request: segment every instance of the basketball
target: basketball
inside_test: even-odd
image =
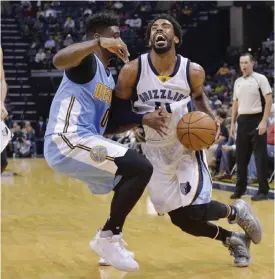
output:
[[[179,140],[186,148],[198,151],[211,146],[215,140],[217,130],[215,121],[208,115],[206,113],[197,111],[186,114],[182,117],[179,122],[177,128],[177,136]]]

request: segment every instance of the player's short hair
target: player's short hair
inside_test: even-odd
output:
[[[177,44],[177,48],[178,46],[179,48],[182,43],[182,36],[183,34],[182,29],[180,25],[174,17],[168,14],[167,14],[161,13],[163,14],[158,14],[148,25],[146,33],[146,41],[149,42],[150,37],[151,33],[151,29],[155,21],[156,21],[159,19],[165,19],[172,23],[174,30],[175,34],[179,39],[179,43]]]
[[[217,112],[217,116],[222,117],[220,118],[226,119],[227,117],[227,112],[222,109],[218,109]]]
[[[89,17],[86,24],[86,36],[92,34],[98,33],[102,31],[102,30],[111,26],[120,26],[118,16],[112,13],[108,12],[103,12],[105,13],[97,13],[92,16]]]
[[[239,57],[248,56],[249,57],[251,62],[254,62],[255,60],[252,54],[247,52],[240,55],[242,56]]]

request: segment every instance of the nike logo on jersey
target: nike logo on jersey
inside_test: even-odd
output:
[[[150,100],[159,101],[163,100],[165,101],[169,100],[174,101],[180,101],[185,98],[189,97],[181,93],[170,90],[162,89],[155,89],[153,90],[149,90],[140,94],[139,95],[139,99],[144,103]]]

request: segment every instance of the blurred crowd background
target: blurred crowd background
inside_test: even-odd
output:
[[[127,43],[131,60],[148,51],[145,33],[149,21],[157,14],[163,12],[171,14],[178,20],[183,30],[183,45],[178,49],[178,53],[203,66],[207,74],[204,86],[204,91],[207,95],[210,103],[218,118],[224,122],[221,136],[208,152],[209,164],[213,173],[219,179],[230,178],[235,173],[235,149],[234,140],[229,137],[228,129],[230,123],[233,87],[234,81],[240,76],[239,65],[239,57],[242,52],[250,52],[254,57],[256,62],[254,70],[265,75],[268,79],[274,93],[274,32],[273,28],[274,12],[274,2],[264,1],[247,2],[215,1],[86,1],[1,1],[1,43],[4,54],[4,67],[8,86],[7,105],[9,116],[6,121],[8,126],[13,131],[13,138],[8,149],[8,157],[25,157],[42,156],[44,135],[47,124],[50,104],[62,78],[62,73],[55,69],[52,62],[53,56],[62,48],[85,39],[85,23],[90,16],[100,11],[113,11],[119,15],[121,27],[121,37]],[[142,127],[134,131],[114,136],[116,140],[140,151],[140,142],[142,138]],[[274,117],[272,112],[269,119],[268,144],[270,160],[270,177],[272,176],[274,160]],[[242,26],[242,42],[237,45],[232,43],[232,38],[234,31],[232,24],[236,13],[236,21],[241,20]],[[111,61],[110,68],[116,80],[120,69],[123,65],[119,59],[115,58]],[[253,155],[249,167],[249,179],[253,182],[257,178]],[[241,9],[242,15],[241,19],[237,15]]]

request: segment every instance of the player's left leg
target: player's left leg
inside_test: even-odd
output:
[[[194,236],[201,237],[206,237],[217,240],[222,241],[223,245],[229,249],[232,256],[234,256],[234,264],[241,267],[248,266],[251,262],[251,257],[249,249],[250,247],[250,240],[248,236],[244,233],[240,232],[235,232],[229,231],[219,226],[217,226],[209,222],[201,220],[205,210],[206,205],[200,205],[195,208],[187,207],[182,207],[172,211],[168,213],[170,217],[173,224],[177,226],[183,231]]]
[[[196,152],[196,164],[192,165],[191,161],[187,165],[185,161],[182,161],[179,167],[178,176],[178,180],[182,202],[182,206],[188,208],[189,216],[193,216],[194,219],[202,221],[211,221],[218,220],[222,218],[228,218],[229,224],[237,223],[251,239],[256,245],[261,241],[262,231],[260,223],[256,217],[252,212],[246,202],[242,200],[235,201],[232,205],[228,205],[215,201],[211,201],[212,187],[212,180],[209,173],[204,152]],[[186,203],[186,192],[192,192],[192,188],[195,188],[193,199],[191,203]],[[203,203],[206,206],[200,207]],[[189,204],[191,205],[186,207]]]

